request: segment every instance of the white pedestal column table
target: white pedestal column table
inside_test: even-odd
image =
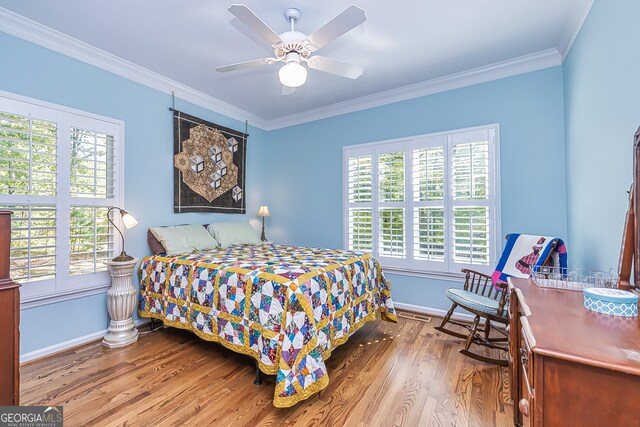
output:
[[[137,258],[130,261],[110,261],[104,262],[108,267],[112,280],[111,287],[107,293],[107,307],[110,318],[108,332],[105,336],[102,343],[104,347],[113,348],[124,347],[137,341],[138,337],[138,332],[134,325],[133,317],[132,316],[137,304],[137,293],[135,288],[132,284],[132,273],[138,261]]]

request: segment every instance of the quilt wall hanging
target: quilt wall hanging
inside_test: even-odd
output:
[[[246,145],[248,134],[226,128],[174,109],[174,213],[200,212],[245,214],[246,210],[245,201],[245,179]]]

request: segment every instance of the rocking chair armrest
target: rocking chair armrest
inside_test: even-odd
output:
[[[494,286],[495,287],[500,289],[503,291],[507,291],[508,289],[508,284],[503,282],[497,282],[493,284]]]

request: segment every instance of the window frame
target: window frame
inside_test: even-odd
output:
[[[70,206],[99,207],[122,206],[124,201],[125,161],[125,125],[124,121],[79,110],[3,91],[0,91],[0,110],[8,113],[47,120],[55,123],[57,128],[56,143],[57,163],[56,174],[56,196],[12,195],[0,194],[1,205],[55,205],[56,213],[55,278],[23,283],[21,290],[21,308],[28,308],[105,292],[110,287],[111,279],[108,270],[78,275],[70,275]],[[72,127],[96,130],[111,134],[114,138],[115,174],[114,190],[117,194],[112,198],[71,197],[70,174],[70,131]],[[120,239],[114,239],[114,253],[119,253],[121,244]],[[121,219],[116,216],[114,220],[118,227],[122,227]]]
[[[489,274],[493,272],[502,248],[500,171],[500,128],[498,123],[486,125],[353,145],[343,146],[343,173],[342,177],[343,193],[343,248],[349,249],[349,208],[372,208],[372,253],[380,262],[386,271],[402,275],[458,281],[463,275],[460,270],[464,267]],[[461,205],[454,201],[450,191],[450,183],[452,174],[451,163],[452,152],[456,136],[467,134],[471,135],[475,132],[489,132],[490,141],[488,145],[489,153],[489,198],[485,204],[489,207],[490,246],[489,265],[454,263],[452,251],[453,242],[452,233],[453,207]],[[427,206],[433,202],[413,201],[413,153],[415,149],[444,146],[445,177],[443,206],[447,225],[445,229],[445,261],[414,260],[414,209]],[[383,206],[378,202],[379,183],[378,158],[380,154],[403,151],[405,158],[405,202],[392,202],[405,209],[405,258],[391,258],[379,255],[379,208],[391,204],[386,201]],[[365,203],[349,203],[348,165],[351,157],[372,155],[372,201]],[[472,205],[473,201],[462,201],[462,204]]]

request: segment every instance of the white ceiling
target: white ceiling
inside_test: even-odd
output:
[[[311,70],[306,84],[292,95],[282,96],[278,76],[278,64],[229,73],[216,73],[215,68],[221,65],[269,56],[273,53],[266,44],[226,10],[233,1],[175,0],[0,0],[0,6],[237,107],[267,121],[426,81],[551,49],[564,53],[593,0],[400,0],[392,2],[377,0],[241,0],[278,33],[286,31],[288,26],[283,15],[285,8],[296,7],[303,12],[296,29],[309,34],[353,3],[365,10],[368,21],[320,50],[319,54],[365,67],[364,75],[355,81]]]

